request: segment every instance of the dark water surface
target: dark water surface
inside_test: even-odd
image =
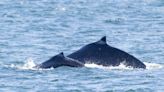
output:
[[[164,13],[164,0],[1,0],[0,3],[0,91],[3,92],[163,92],[164,90]],[[122,65],[115,67],[104,67],[93,64],[86,64],[86,67],[82,68],[78,68],[62,67],[54,69],[40,70],[32,69],[31,67],[48,59],[54,55],[63,52],[67,55],[87,44],[98,40],[105,35],[107,36],[107,40],[109,45],[119,48],[135,56],[145,63],[147,67],[147,70],[126,68]]]

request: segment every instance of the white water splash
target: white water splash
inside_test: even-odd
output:
[[[34,67],[38,64],[35,64],[34,60],[32,58],[28,58],[22,66],[22,64],[20,65],[21,64],[14,65],[16,64],[12,64],[8,67],[15,68],[22,70],[53,70],[54,68],[53,67],[48,69],[45,69]]]
[[[133,68],[132,67],[128,67],[123,64],[121,64],[118,66],[106,66],[98,65],[93,63],[91,64],[85,64],[86,67],[91,68],[97,68],[104,69],[117,70],[132,70]]]
[[[37,66],[36,65],[33,60],[32,58],[28,58],[26,62],[23,66],[22,69],[33,69],[35,67],[33,66]]]
[[[12,64],[9,66],[13,68],[24,69],[28,69],[35,70],[37,69],[33,67],[36,66],[36,65],[33,60],[32,58],[28,58],[24,64],[22,65],[18,65]]]
[[[85,64],[85,67],[92,68],[97,68],[104,69],[117,70],[132,70],[135,68],[125,66],[125,65],[121,63],[119,66],[106,66],[98,65],[93,63],[91,64]],[[146,64],[146,69],[149,70],[159,69],[163,68],[163,65],[161,64],[154,63],[150,63],[144,62],[145,66]]]

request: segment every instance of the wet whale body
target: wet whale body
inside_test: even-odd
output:
[[[77,60],[72,59],[68,57],[65,57],[62,51],[62,53],[61,53],[57,55],[56,55],[48,60],[40,64],[35,66],[35,68],[43,68],[44,69],[54,67],[52,68],[56,68],[62,66],[77,67],[82,67],[85,65]]]
[[[118,66],[122,63],[127,66],[129,66],[135,68],[144,68],[145,70],[146,66],[140,60],[126,52],[116,48],[108,45],[106,41],[106,35],[99,40],[100,41],[94,42],[85,46],[71,54],[66,57],[67,56],[64,56],[63,52],[59,54],[54,56],[48,60],[40,64],[35,66],[35,68],[52,68],[50,67],[56,68],[62,66],[79,67],[83,67],[85,63],[92,63],[105,66]]]
[[[144,68],[144,69],[146,68],[145,64],[140,61],[140,60],[126,52],[116,48],[108,45],[106,41],[106,36],[103,37],[98,41],[87,45],[78,50],[73,53],[67,56],[69,57],[79,61],[84,64],[87,63],[92,63],[105,66],[118,66],[122,63],[127,66],[129,66],[133,68]]]

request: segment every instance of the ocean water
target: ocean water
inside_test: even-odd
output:
[[[73,92],[164,92],[164,0],[0,0],[0,91],[3,92]],[[61,67],[53,69],[35,69],[31,67],[43,62],[53,56],[61,52],[67,55],[77,50],[87,44],[98,40],[106,34],[108,44],[123,50],[135,56],[146,64],[147,69],[135,69],[126,67],[123,65],[116,67],[105,67],[93,64],[86,64],[85,67],[81,68]]]

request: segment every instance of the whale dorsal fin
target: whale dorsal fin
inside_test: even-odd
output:
[[[106,44],[106,36],[104,36],[98,41],[96,42],[99,44]]]
[[[64,57],[64,53],[62,52],[57,55],[57,56]]]
[[[106,36],[103,36],[100,40],[106,43]]]

